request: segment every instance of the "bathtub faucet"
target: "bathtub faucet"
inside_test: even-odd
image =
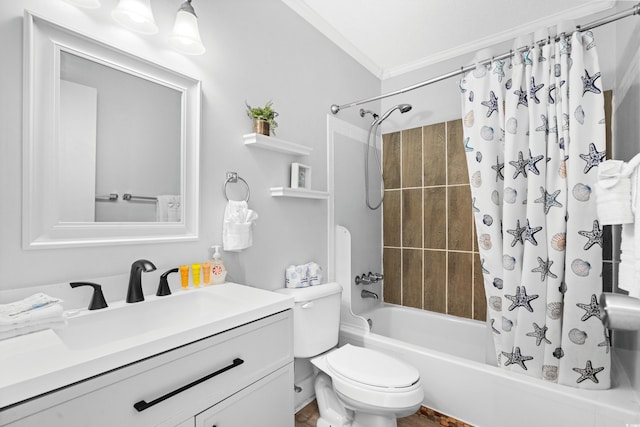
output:
[[[361,292],[361,297],[364,298],[368,298],[379,299],[379,297],[376,293],[366,290],[363,289]]]
[[[355,281],[356,285],[362,284],[366,285],[370,284],[375,283],[383,279],[383,275],[379,273],[375,273],[369,272],[368,274],[364,274],[364,273],[360,276],[355,276]]]

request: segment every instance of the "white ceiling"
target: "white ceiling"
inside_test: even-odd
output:
[[[285,3],[374,74],[383,79],[396,76],[435,63],[465,54],[533,32],[543,27],[550,27],[561,21],[574,19],[579,23],[585,23],[581,18],[613,7],[615,2],[602,0],[281,0]]]

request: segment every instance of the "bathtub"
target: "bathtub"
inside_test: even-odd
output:
[[[420,372],[425,394],[423,405],[477,427],[553,427],[557,426],[640,427],[640,404],[637,393],[632,389],[614,354],[613,363],[613,389],[603,391],[593,391],[576,389],[501,370],[496,366],[491,341],[484,323],[416,309],[382,303],[377,307],[359,315],[371,325],[360,319],[342,319],[340,331],[340,344],[351,343],[393,355],[415,366]]]

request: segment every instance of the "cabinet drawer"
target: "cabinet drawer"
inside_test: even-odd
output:
[[[294,423],[293,380],[293,362],[212,407],[195,417],[195,427],[231,427],[246,426],[275,427],[293,427]]]
[[[283,312],[127,366],[112,372],[22,405],[26,414],[33,413],[38,406],[47,408],[21,419],[9,425],[16,426],[47,425],[62,426],[150,426],[154,425],[173,426],[193,415],[199,413],[292,361],[292,335],[291,312]],[[141,410],[134,409],[134,404],[142,401],[153,405]],[[37,400],[49,400],[49,405],[43,404]],[[78,391],[85,393],[78,396]]]

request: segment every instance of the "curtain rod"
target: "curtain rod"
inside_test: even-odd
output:
[[[334,115],[343,109],[401,94],[410,91],[462,74],[464,74],[475,69],[478,64],[473,64],[428,80],[391,92],[346,104],[342,105],[332,104],[331,111]],[[584,32],[629,16],[640,15],[640,2],[634,6],[624,11],[619,12],[584,25],[577,25],[575,32]],[[488,64],[495,60],[505,59],[511,56],[515,53],[529,49],[529,46],[525,46],[478,62],[480,64]],[[546,39],[533,43],[543,45],[549,41]]]

